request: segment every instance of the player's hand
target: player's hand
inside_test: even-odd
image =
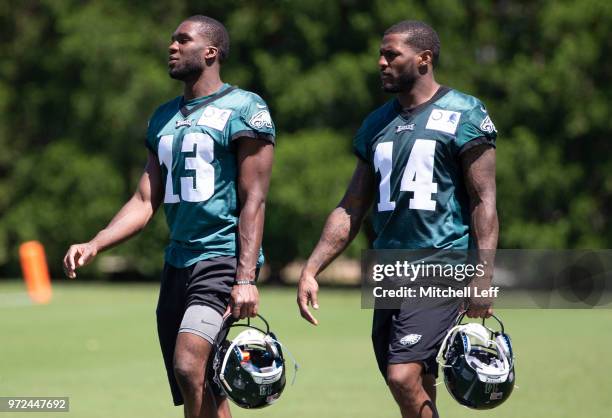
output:
[[[90,263],[94,259],[98,252],[97,247],[91,243],[83,243],[79,244],[75,244],[70,247],[63,259],[63,268],[67,277],[72,279],[76,278],[75,270]]]
[[[243,319],[249,317],[254,317],[258,314],[259,300],[258,288],[254,285],[248,284],[237,284],[233,286],[230,297],[230,301],[225,316],[230,313],[236,319]]]
[[[493,314],[493,309],[491,301],[484,298],[478,297],[469,298],[467,307],[466,314],[469,318],[490,318]]]
[[[493,310],[492,306],[493,302],[493,297],[483,296],[484,291],[491,288],[493,270],[492,272],[493,261],[487,262],[485,260],[484,264],[488,266],[488,268],[484,276],[471,281],[470,285],[473,286],[471,290],[475,293],[467,299],[467,304],[466,315],[470,318],[490,318],[493,314]]]
[[[318,292],[319,286],[314,276],[302,272],[298,285],[297,298],[297,303],[302,317],[313,325],[318,325],[318,320],[313,316],[309,310],[308,305],[309,303],[314,309],[318,310],[319,307],[318,302]]]

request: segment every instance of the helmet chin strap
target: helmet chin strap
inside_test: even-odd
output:
[[[442,365],[442,367],[451,367],[450,365],[446,365],[443,360],[445,360],[447,344],[449,340],[453,340],[455,336],[460,330],[464,325],[456,325],[449,330],[443,340],[437,355],[436,356],[436,361]]]
[[[231,386],[229,385],[225,379],[224,371],[228,360],[230,356],[226,353],[231,353],[231,351],[237,346],[236,341],[233,341],[228,348],[222,362],[221,371],[219,375],[219,379],[223,384],[225,388],[231,392],[232,390]]]
[[[293,363],[294,367],[294,371],[291,384],[293,385],[295,382],[299,368],[299,366],[291,352],[290,352],[286,346],[285,346],[279,341],[269,336],[266,337],[268,337],[273,341],[281,346],[282,349],[287,352]]]
[[[490,341],[491,331],[484,326],[476,323],[468,323],[463,325],[462,331],[468,334],[481,342],[483,345],[488,346]]]
[[[501,350],[497,344],[497,342],[491,340],[492,345],[495,345],[499,356],[502,363],[502,367],[500,368],[482,363],[477,358],[475,359],[471,356],[467,357],[473,361],[475,361],[479,364],[478,370],[476,370],[479,380],[486,383],[498,383],[499,381],[503,381],[507,378],[510,371],[510,364],[506,356]]]
[[[274,359],[278,359],[280,356],[280,354],[277,348],[273,343],[275,341],[270,335],[266,335],[264,338],[265,345],[268,352]]]

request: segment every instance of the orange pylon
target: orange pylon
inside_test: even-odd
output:
[[[44,304],[49,303],[52,297],[52,291],[49,273],[43,245],[37,241],[29,241],[22,244],[19,249],[20,258],[23,275],[29,295],[34,303]]]

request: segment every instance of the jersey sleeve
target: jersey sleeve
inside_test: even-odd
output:
[[[256,94],[250,93],[247,100],[245,100],[243,105],[237,110],[237,115],[230,121],[229,128],[229,136],[230,142],[242,137],[256,138],[264,140],[274,144],[275,142],[275,127],[270,114],[267,104]]]
[[[475,107],[463,114],[456,138],[456,148],[460,154],[477,145],[486,144],[495,147],[497,135],[497,131],[486,109],[482,103],[478,103]]]
[[[178,97],[160,106],[154,111],[147,124],[147,128],[145,142],[145,146],[153,153],[157,156],[158,144],[159,140],[158,135],[165,125],[172,117],[177,110],[180,97]]]
[[[370,147],[368,145],[371,140],[371,131],[369,128],[368,119],[366,119],[358,130],[353,140],[353,151],[356,156],[366,162],[369,162],[367,149]]]
[[[152,153],[157,154],[156,148],[155,145],[155,134],[153,133],[154,129],[153,130],[152,125],[154,121],[154,117],[150,117],[152,118],[147,122],[147,127],[145,140],[145,144],[146,148],[152,152]]]
[[[396,99],[389,101],[368,115],[357,132],[353,140],[353,151],[356,156],[367,163],[372,163],[373,159],[371,147],[374,139],[398,114]]]

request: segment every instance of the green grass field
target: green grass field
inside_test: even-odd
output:
[[[33,306],[26,302],[21,282],[0,280],[0,396],[70,396],[70,413],[51,416],[90,417],[182,417],[182,409],[172,407],[157,340],[154,313],[157,295],[157,285],[107,285],[64,282],[55,286],[53,303],[45,306]],[[295,386],[289,386],[278,403],[264,410],[248,411],[233,408],[234,417],[334,417],[398,417],[399,413],[377,370],[369,339],[371,311],[360,309],[359,292],[322,289],[320,298],[319,327],[312,327],[298,316],[293,289],[261,288],[261,311],[271,322],[282,342],[286,344],[298,360],[300,368]],[[442,384],[438,388],[441,417],[607,417],[612,409],[611,382],[612,312],[607,310],[506,310],[500,312],[513,338],[517,359],[517,388],[508,402],[497,409],[487,412],[471,411],[455,404]],[[25,413],[13,414],[4,412],[0,417],[43,417],[50,413]]]

